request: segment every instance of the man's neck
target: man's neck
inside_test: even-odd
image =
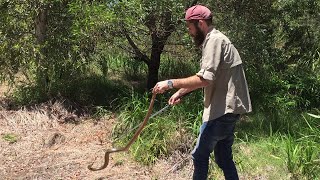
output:
[[[214,29],[213,25],[209,25],[211,26],[206,27],[204,32],[205,34],[205,36]]]

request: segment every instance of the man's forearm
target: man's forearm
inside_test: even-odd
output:
[[[187,78],[175,79],[161,81],[156,84],[152,91],[154,92],[152,93],[163,93],[169,89],[172,88],[180,89],[183,93],[180,95],[183,95],[187,93],[196,89],[204,87],[210,84],[209,83],[209,82],[201,77],[195,75]]]
[[[196,75],[186,78],[176,79],[172,79],[173,83],[173,87],[179,89],[184,88],[180,91],[187,91],[189,92],[193,90],[207,86],[209,83],[207,81],[200,77]]]

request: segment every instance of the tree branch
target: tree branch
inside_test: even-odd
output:
[[[148,56],[141,52],[141,51],[137,46],[129,35],[125,27],[122,24],[122,31],[129,43],[132,48],[133,48],[134,52],[138,59],[146,63],[147,64],[149,64],[150,58],[149,60]]]

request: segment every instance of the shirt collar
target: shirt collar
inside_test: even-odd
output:
[[[211,25],[208,29],[208,33],[207,33],[205,38],[203,42],[200,47],[204,48],[202,47],[204,47],[206,43],[209,38],[212,31],[216,29],[212,26]]]

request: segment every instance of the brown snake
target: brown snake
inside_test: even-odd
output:
[[[105,161],[103,165],[101,167],[97,168],[93,168],[93,163],[89,165],[88,164],[88,169],[92,171],[98,171],[104,169],[108,166],[109,160],[109,155],[112,153],[126,151],[129,149],[132,144],[138,137],[147,123],[151,115],[154,103],[155,97],[156,97],[156,93],[153,93],[151,101],[149,106],[148,111],[142,123],[132,138],[125,147],[116,148],[108,149],[105,151],[105,155],[104,157]]]

